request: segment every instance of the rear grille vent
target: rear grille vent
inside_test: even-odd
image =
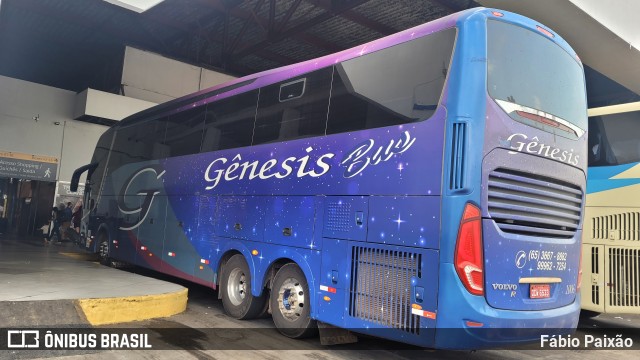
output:
[[[412,334],[419,334],[420,324],[420,317],[411,313],[411,277],[421,278],[420,266],[421,262],[421,255],[409,252],[385,250],[363,247],[352,247],[351,285],[349,311],[350,316],[393,328],[402,330]]]
[[[599,247],[591,247],[591,274],[595,275],[599,274]],[[599,306],[600,293],[600,289],[598,284],[592,284],[592,303]]]
[[[466,151],[466,123],[453,123],[452,140],[452,152],[450,168],[449,183],[449,189],[454,190],[459,190],[464,188],[465,184],[464,172],[466,157],[465,155]]]
[[[555,179],[504,169],[496,169],[489,175],[488,188],[488,210],[491,217],[503,232],[535,236],[563,238],[572,238],[579,225],[582,205],[583,193],[578,186]]]
[[[640,241],[640,212],[626,212],[628,213],[615,214],[591,218],[592,224],[592,235],[593,239],[617,240],[634,241]]]
[[[636,249],[618,248],[609,248],[609,274],[608,278],[609,294],[609,305],[623,307],[640,307],[640,250]]]

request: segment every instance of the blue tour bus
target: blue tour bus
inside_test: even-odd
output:
[[[75,171],[73,184],[87,170],[86,203],[87,248],[107,259],[139,265],[218,289],[226,312],[236,319],[249,319],[269,312],[279,330],[288,337],[304,337],[316,332],[317,322],[426,347],[477,348],[536,339],[516,329],[575,329],[579,313],[579,264],[586,163],[587,123],[583,68],[577,55],[559,35],[537,22],[515,14],[487,9],[471,9],[332,55],[248,76],[160,105],[131,116],[106,131],[97,144],[91,163]]]

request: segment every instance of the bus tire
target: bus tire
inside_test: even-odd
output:
[[[97,243],[98,241],[98,252],[100,263],[107,266],[111,266],[112,262],[109,253],[110,253],[109,240],[107,234],[102,231],[98,236]]]
[[[291,338],[304,338],[317,334],[317,326],[316,321],[311,319],[310,315],[311,299],[307,281],[301,269],[294,263],[288,263],[278,270],[274,278],[270,294],[270,306],[273,320],[277,329],[284,335]]]
[[[223,267],[222,282],[220,289],[222,297],[222,301],[225,312],[231,317],[239,320],[256,318],[262,313],[268,298],[265,294],[258,297],[253,296],[251,292],[251,274],[248,266],[243,256],[238,253],[229,259]]]

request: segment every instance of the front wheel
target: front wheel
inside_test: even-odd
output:
[[[251,294],[251,274],[248,266],[243,256],[238,253],[230,258],[224,266],[222,274],[222,283],[220,288],[224,310],[230,316],[236,319],[251,319],[260,316],[264,311],[267,297],[263,294],[262,296],[256,297]]]
[[[291,338],[302,338],[311,336],[317,334],[317,326],[316,321],[311,319],[310,314],[311,299],[307,281],[301,269],[295,263],[289,263],[279,269],[274,278],[271,290],[270,305],[273,320],[275,325],[282,334]]]

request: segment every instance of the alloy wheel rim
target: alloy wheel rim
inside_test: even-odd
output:
[[[245,274],[240,268],[236,268],[231,271],[227,284],[227,292],[229,299],[234,306],[238,306],[243,302],[246,297],[247,293],[246,278]]]
[[[278,293],[278,307],[280,312],[286,320],[293,322],[300,318],[303,313],[305,305],[305,295],[303,286],[296,278],[287,278],[280,287]]]

